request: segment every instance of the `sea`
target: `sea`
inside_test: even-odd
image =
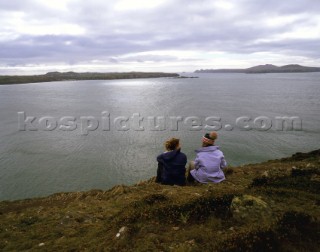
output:
[[[116,80],[68,81],[10,85],[0,85],[0,200],[13,200],[47,196],[54,193],[99,189],[106,190],[118,184],[131,185],[155,176],[157,166],[156,157],[164,151],[164,142],[171,137],[179,138],[181,143],[181,151],[185,153],[190,161],[195,158],[195,150],[201,147],[201,138],[205,133],[215,130],[219,134],[216,143],[224,154],[229,166],[238,166],[286,157],[298,152],[306,152],[319,149],[320,135],[320,73],[274,73],[267,74],[217,73],[209,74],[182,73],[186,76],[199,78],[159,78]]]

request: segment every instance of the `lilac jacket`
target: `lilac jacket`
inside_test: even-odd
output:
[[[222,151],[220,151],[218,146],[210,146],[206,147],[203,147],[198,150],[196,150],[197,154],[195,161],[195,169],[190,171],[192,175],[198,182],[203,183],[213,182],[214,183],[218,183],[226,179],[222,170],[222,169],[226,167],[227,165]]]

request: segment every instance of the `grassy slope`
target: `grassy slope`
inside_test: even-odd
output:
[[[0,250],[6,251],[17,250],[74,251],[84,250],[103,251],[246,251],[276,251],[315,251],[319,248],[320,188],[320,150],[307,154],[298,154],[290,158],[226,169],[227,180],[221,184],[193,185],[182,187],[158,185],[151,180],[132,186],[117,186],[107,191],[95,190],[84,192],[54,194],[50,197],[10,202],[0,202]],[[268,210],[260,216],[249,215],[243,220],[235,218],[235,212],[231,211],[230,204],[233,199],[242,195],[251,195],[265,201]],[[126,228],[117,238],[116,235],[122,226]],[[292,170],[293,165],[298,168]]]

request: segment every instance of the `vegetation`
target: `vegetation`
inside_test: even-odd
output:
[[[50,72],[44,75],[16,76],[0,76],[0,85],[9,84],[35,83],[40,82],[64,81],[73,80],[104,80],[123,79],[146,78],[171,77],[177,77],[180,75],[173,73],[149,72],[135,72],[113,73],[89,73],[91,72],[83,73],[67,72],[63,73],[57,72]]]
[[[320,230],[320,150],[308,153],[298,153],[289,158],[236,167],[231,167],[226,170],[227,180],[219,184],[194,184],[183,187],[159,185],[153,179],[130,186],[119,185],[107,191],[93,190],[86,192],[60,193],[47,197],[0,203],[0,251],[22,250],[77,251],[91,250],[96,251],[317,251],[320,246],[319,234]]]

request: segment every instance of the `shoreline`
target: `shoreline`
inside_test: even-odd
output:
[[[66,72],[51,72],[41,75],[0,75],[0,85],[6,85],[39,83],[43,82],[66,81],[91,80],[106,80],[129,79],[157,78],[169,77],[173,77],[178,78],[180,75],[176,73],[151,72],[127,72],[105,73],[98,73],[90,72],[86,73]]]

